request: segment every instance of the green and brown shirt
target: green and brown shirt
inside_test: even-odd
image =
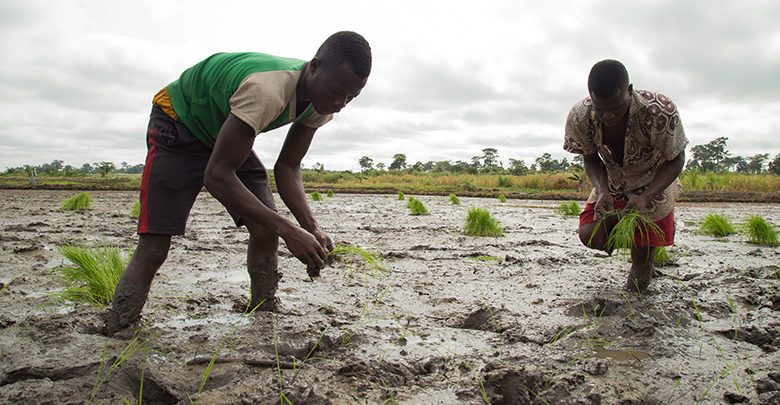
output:
[[[590,97],[585,98],[573,106],[568,116],[565,130],[564,149],[573,153],[587,155],[598,153],[606,167],[610,193],[617,198],[627,198],[629,193],[640,194],[654,179],[658,170],[665,162],[675,159],[685,148],[688,142],[676,107],[670,99],[662,94],[643,90],[632,91],[624,149],[623,162],[617,162],[610,148],[603,143],[602,123],[597,119]],[[672,211],[674,202],[681,192],[681,186],[678,178],[652,201],[652,207],[645,212],[654,220],[662,219]],[[594,188],[586,202],[594,203],[598,197]]]

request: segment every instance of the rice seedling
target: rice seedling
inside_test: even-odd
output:
[[[458,197],[454,194],[450,194],[449,197],[450,203],[453,205],[460,205],[460,201]]]
[[[645,241],[649,241],[652,233],[659,235],[662,240],[664,234],[662,230],[658,225],[645,215],[635,210],[629,210],[624,212],[614,213],[607,213],[598,220],[593,232],[601,226],[606,226],[606,221],[610,218],[614,218],[615,214],[619,218],[617,222],[609,233],[606,243],[608,248],[623,251],[629,251],[636,246],[636,240]]]
[[[724,237],[735,233],[736,232],[733,226],[725,215],[719,214],[708,214],[701,222],[700,227],[700,231],[702,234],[719,237]]]
[[[140,201],[136,201],[132,206],[130,214],[131,218],[139,218],[140,216],[140,210],[141,206]]]
[[[118,247],[105,246],[91,249],[67,245],[59,248],[60,252],[71,264],[60,267],[59,272],[66,286],[65,290],[56,293],[60,298],[76,302],[84,302],[99,306],[106,306],[112,302],[115,287],[129,260],[131,255],[123,258]]]
[[[464,231],[466,234],[474,236],[502,236],[504,233],[499,221],[493,217],[488,210],[476,207],[469,208],[469,210]]]
[[[765,219],[757,215],[751,215],[744,224],[744,231],[747,235],[749,239],[748,242],[750,243],[768,246],[777,246],[779,245],[777,232],[772,225],[768,223]]]
[[[329,259],[339,258],[345,262],[345,274],[347,273],[352,278],[355,261],[358,260],[368,267],[371,271],[371,275],[387,275],[387,270],[384,265],[382,256],[378,253],[353,245],[338,243],[329,254]]]
[[[91,209],[92,205],[92,201],[91,196],[88,192],[83,192],[78,194],[63,201],[61,205],[61,210],[79,211]]]
[[[331,197],[331,199],[334,195],[334,191],[332,189],[328,189],[326,195],[328,196],[326,197]]]
[[[429,215],[429,212],[422,202],[414,197],[410,197],[407,203],[407,208],[409,208],[411,215]]]
[[[569,202],[564,202],[559,205],[558,211],[565,216],[578,216],[580,213],[580,208],[579,204],[575,201],[567,201]]]
[[[310,194],[310,195],[313,201],[323,201],[323,197],[322,196],[318,191],[315,191]]]
[[[671,252],[664,247],[657,247],[654,253],[653,262],[655,266],[662,267],[672,265],[676,263],[679,259],[679,254],[675,252]]]
[[[107,359],[108,347],[108,339],[105,340],[97,375],[96,379],[89,397],[89,402],[93,403],[95,396],[102,385],[109,380],[110,376],[115,373],[120,366],[140,352],[145,353],[150,350],[153,337],[148,336],[148,324],[144,327],[137,330],[131,340],[116,357],[112,361]],[[141,377],[141,385],[143,382],[143,374]],[[104,371],[105,366],[109,367]]]
[[[0,295],[4,294],[5,293],[9,290],[11,284],[14,280],[16,277],[14,274],[7,282],[1,283],[0,281]]]
[[[397,195],[397,200],[405,200],[405,197],[403,192],[399,191]]]
[[[498,195],[498,199],[501,203],[505,203],[507,200],[506,196],[504,194],[500,194]]]

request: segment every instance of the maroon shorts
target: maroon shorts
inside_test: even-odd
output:
[[[181,123],[167,116],[159,106],[153,106],[147,133],[147,144],[148,150],[141,183],[140,197],[141,207],[138,226],[138,234],[183,235],[190,210],[198,194],[202,190],[204,173],[212,150],[201,142]],[[270,189],[266,169],[253,151],[236,174],[242,183],[264,204],[271,209],[276,210],[272,193]],[[242,218],[230,213],[238,227],[243,224]]]
[[[670,246],[674,244],[675,225],[674,224],[674,211],[673,210],[667,216],[654,223],[663,231],[663,235],[658,234],[652,230],[637,230],[634,237],[636,246],[648,246],[653,247]],[[594,208],[595,204],[588,203],[580,215],[580,227],[594,222],[594,216],[595,212]],[[614,206],[615,210],[624,208],[628,201],[614,200]]]

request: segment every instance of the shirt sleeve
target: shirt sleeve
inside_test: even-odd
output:
[[[246,77],[241,83],[230,99],[230,112],[237,117],[252,127],[256,134],[277,118],[283,112],[295,86],[287,83],[294,79],[286,70],[256,73]]]
[[[597,148],[592,134],[589,135],[587,130],[588,126],[587,122],[588,118],[589,110],[582,100],[576,104],[570,111],[566,120],[564,142],[563,149],[569,152],[577,154],[586,155],[597,153]]]
[[[647,124],[651,125],[651,132],[650,141],[652,146],[661,152],[664,158],[668,161],[675,159],[680,153],[684,151],[688,141],[683,128],[678,111],[674,103],[668,98],[661,94],[657,94],[655,102],[649,106],[647,115],[645,119]]]

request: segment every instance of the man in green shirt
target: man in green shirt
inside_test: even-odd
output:
[[[109,335],[128,326],[140,316],[154,276],[167,257],[173,235],[183,235],[190,209],[203,186],[226,207],[238,226],[245,225],[250,233],[247,260],[251,283],[251,306],[268,311],[276,310],[278,239],[282,238],[293,255],[310,268],[321,268],[334,242],[319,226],[307,204],[300,173],[301,163],[317,130],[362,92],[371,69],[371,50],[364,38],[353,32],[344,31],[333,34],[321,46],[312,60],[306,61],[256,53],[221,53],[213,55],[185,71],[179,78],[155,95],[147,135],[148,152],[141,185],[138,247],[117,286],[107,328]],[[274,170],[278,193],[300,225],[294,224],[277,213],[264,167],[251,148],[257,134],[292,123],[275,165]]]

